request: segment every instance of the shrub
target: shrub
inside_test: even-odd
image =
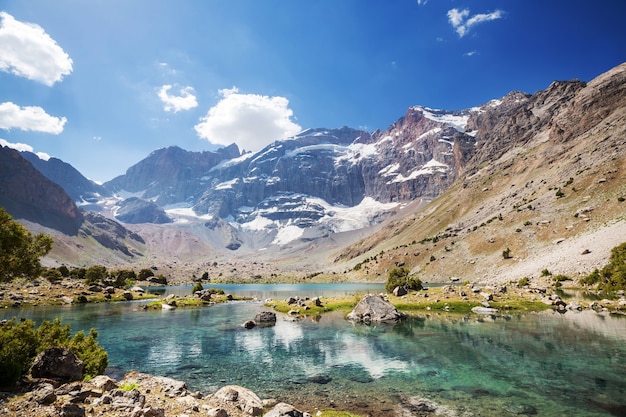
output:
[[[138,280],[144,281],[145,280],[150,277],[154,276],[154,272],[150,269],[146,268],[142,269],[141,269],[137,276]]]
[[[203,291],[204,289],[203,285],[199,282],[197,282],[193,287],[191,291],[192,294],[194,294],[198,291]]]
[[[522,277],[518,282],[518,287],[523,287],[527,285],[528,285],[529,281],[528,277]]]
[[[95,265],[88,268],[85,273],[84,278],[87,284],[99,284],[106,279],[107,275],[107,270],[105,266],[99,265]]]
[[[92,328],[87,338],[82,331],[76,333],[74,337],[70,337],[71,331],[69,324],[63,325],[58,318],[52,321],[44,321],[36,330],[33,321],[29,320],[19,322],[14,319],[6,322],[0,326],[0,386],[9,386],[14,384],[20,376],[26,373],[37,355],[45,349],[56,346],[61,346],[69,348],[83,361],[85,368],[85,374],[92,376],[103,373],[108,363],[108,354],[97,342],[97,332]]]
[[[600,270],[597,269],[582,280],[583,283],[590,285],[597,283],[598,289],[604,292],[609,292],[626,289],[626,242],[612,248],[609,263]]]
[[[548,269],[544,269],[541,271],[541,275],[542,277],[551,276],[552,274]]]
[[[510,259],[511,257],[510,251],[511,252],[510,248],[507,247],[504,251],[503,249],[502,255],[504,259]]]
[[[403,267],[393,269],[389,272],[388,279],[386,285],[386,292],[392,292],[394,288],[399,286],[403,287],[408,290],[415,290],[417,291],[423,289],[422,281],[415,277],[410,277],[408,268]]]

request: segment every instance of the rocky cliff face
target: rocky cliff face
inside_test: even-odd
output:
[[[36,169],[16,151],[6,147],[0,147],[0,202],[0,206],[4,207],[15,219],[25,219],[63,232],[70,235],[76,235],[83,220],[83,215],[73,201],[61,187],[47,178]]]
[[[60,185],[66,192],[76,203],[81,204],[97,203],[102,197],[106,197],[112,194],[102,186],[86,178],[77,170],[71,165],[56,158],[51,158],[48,160],[42,160],[36,154],[29,152],[21,152],[22,157],[27,160],[39,171],[50,180]]]
[[[155,151],[145,159],[128,169],[125,175],[120,176],[104,184],[105,188],[116,193],[124,192],[132,194],[139,193],[141,198],[154,201],[161,206],[183,202],[187,202],[206,186],[205,177],[208,171],[222,161],[238,157],[240,153],[235,144],[214,152],[189,152],[175,146]]]

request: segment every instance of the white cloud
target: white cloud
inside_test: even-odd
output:
[[[55,134],[61,133],[67,120],[65,117],[58,118],[47,114],[41,107],[31,106],[21,107],[11,102],[0,103],[0,129],[8,129],[17,128],[21,130],[41,132]]]
[[[292,121],[293,112],[288,106],[289,102],[286,98],[278,96],[272,97],[253,94],[239,94],[237,87],[230,89],[218,90],[222,98],[195,127],[197,134],[211,143],[225,145],[235,142],[242,148],[249,151],[259,150],[273,141],[286,138],[294,135],[301,131],[301,127]]]
[[[428,1],[429,0],[417,0],[418,5],[425,5]]]
[[[69,75],[72,71],[72,60],[69,56],[39,25],[30,23],[20,22],[5,12],[0,12],[0,70],[40,82],[51,87],[56,82],[61,81],[65,75]]]
[[[169,94],[169,90],[174,86],[170,85],[163,85],[158,92],[159,97],[164,104],[164,110],[170,112],[168,111],[176,112],[184,110],[189,110],[198,106],[198,103],[193,88],[189,86],[180,88],[177,95]]]
[[[460,38],[464,37],[470,30],[474,26],[478,24],[502,18],[504,14],[502,10],[497,10],[491,13],[485,14],[477,14],[470,17],[470,10],[466,9],[460,10],[455,8],[450,10],[449,10],[447,14],[449,22],[456,31]]]
[[[34,153],[41,159],[46,161],[50,159],[50,155],[43,152],[39,152],[35,153],[33,147],[27,144],[21,143],[12,143],[0,138],[0,146],[8,147],[9,148],[14,149],[20,152],[29,152]]]

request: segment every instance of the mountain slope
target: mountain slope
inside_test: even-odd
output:
[[[476,130],[476,154],[469,160],[461,179],[429,205],[407,217],[387,223],[380,231],[337,253],[335,260],[340,266],[359,263],[360,269],[355,275],[386,276],[386,272],[401,262],[427,281],[446,281],[453,277],[464,279],[500,282],[539,274],[542,269],[575,276],[605,264],[611,248],[625,240],[626,188],[626,63],[603,74],[587,84],[577,81],[555,82],[547,89],[530,96],[515,94],[508,97],[508,106],[497,106],[472,116],[467,127]],[[510,258],[506,260],[502,253],[508,250]]]
[[[77,204],[95,203],[104,196],[110,196],[110,193],[102,186],[91,181],[84,177],[81,173],[68,163],[64,162],[57,158],[51,158],[47,160],[43,160],[33,153],[29,152],[21,152],[22,157],[27,160],[39,171],[50,180],[60,185]]]

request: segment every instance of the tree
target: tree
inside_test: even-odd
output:
[[[609,292],[626,289],[626,241],[612,249],[608,264],[604,266],[601,270],[596,269],[581,281],[585,284],[590,285],[598,284],[597,289],[605,292]]]
[[[148,278],[154,276],[154,272],[150,269],[146,268],[142,269],[141,269],[137,277],[139,281],[144,281]]]
[[[42,233],[33,236],[24,226],[13,220],[12,216],[7,213],[5,209],[0,207],[0,282],[9,282],[16,278],[24,277],[31,278],[35,278],[39,276],[42,270],[40,262],[40,258],[49,253],[52,247],[53,239],[49,236]]]
[[[88,268],[85,273],[84,277],[88,285],[89,284],[98,284],[103,282],[107,277],[108,273],[106,267],[99,265],[95,265]]]
[[[389,273],[387,282],[386,287],[387,292],[392,292],[394,288],[399,286],[403,287],[408,290],[415,290],[417,291],[423,289],[422,283],[420,279],[410,276],[410,272],[406,267],[401,267],[392,269]]]

